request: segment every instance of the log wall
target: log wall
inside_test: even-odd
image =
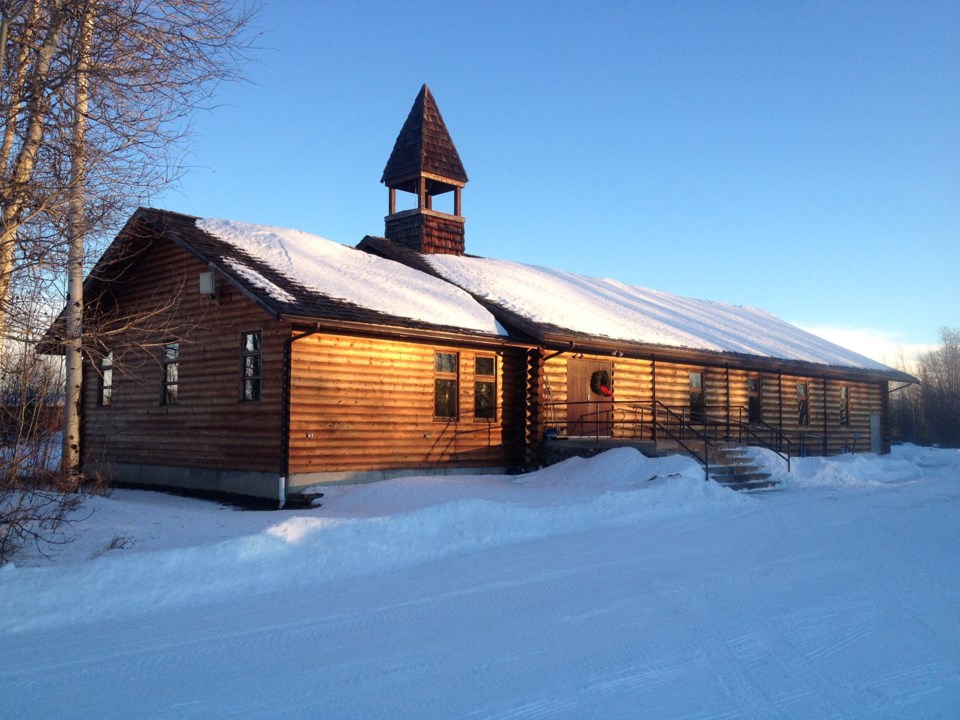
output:
[[[518,466],[523,462],[525,422],[522,400],[526,392],[526,356],[523,350],[507,349],[499,352],[483,348],[394,341],[319,333],[293,343],[289,473],[344,473],[394,469]],[[458,353],[458,418],[434,418],[434,352]],[[497,418],[474,418],[474,375],[476,357],[496,358]]]
[[[280,473],[282,348],[290,326],[276,321],[233,288],[221,285],[219,303],[199,294],[199,274],[207,270],[204,265],[172,243],[156,243],[139,265],[135,283],[124,284],[115,297],[128,320],[126,330],[103,338],[104,348],[114,352],[113,388],[110,406],[99,405],[99,358],[86,362],[82,418],[85,460],[101,469],[112,464],[155,465]],[[261,401],[240,403],[241,333],[260,330],[263,337]],[[180,340],[179,403],[171,405],[162,404],[163,343]]]
[[[858,382],[820,376],[801,376],[759,371],[743,367],[712,367],[647,358],[613,358],[613,381],[616,405],[615,437],[651,439],[650,423],[631,422],[631,418],[639,418],[640,414],[626,409],[632,403],[648,407],[657,401],[689,417],[690,372],[703,372],[706,415],[711,420],[735,424],[748,421],[748,378],[759,378],[761,383],[762,421],[790,437],[798,453],[801,441],[807,453],[814,454],[870,450],[870,415],[885,415],[885,382]],[[544,417],[547,427],[562,425],[565,417],[567,397],[567,354],[561,354],[546,361],[544,370],[546,403]],[[807,384],[809,423],[799,425],[797,383]],[[848,422],[841,424],[840,389],[847,386],[849,394]],[[611,356],[585,355],[600,362],[611,362]]]

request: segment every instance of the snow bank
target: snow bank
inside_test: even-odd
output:
[[[259,530],[239,537],[187,546],[155,551],[109,552],[74,565],[3,569],[0,593],[0,632],[11,632],[111,619],[153,609],[215,602],[222,598],[273,592],[336,578],[384,572],[473,551],[594,528],[618,526],[652,519],[749,506],[755,501],[704,480],[699,465],[686,458],[649,459],[630,447],[611,451],[589,460],[575,458],[526,476],[413,477],[371,484],[327,488],[322,509],[296,512],[237,512],[224,509],[206,518],[207,524],[253,523]],[[185,538],[209,531],[197,526],[183,504],[199,502],[175,499],[173,512]],[[160,521],[156,506],[142,518],[145,531]],[[124,531],[136,548],[136,531],[128,526]]]
[[[390,315],[432,324],[479,331],[499,335],[507,334],[492,315],[464,291],[441,280],[405,266],[302,231],[217,219],[197,219],[196,227],[244,251],[288,278],[317,293]],[[235,265],[234,269],[254,285],[262,289],[279,301],[291,302],[291,295],[248,267]]]
[[[880,456],[870,453],[841,455],[828,457],[791,458],[791,472],[787,472],[785,462],[772,451],[753,447],[750,452],[754,460],[784,488],[795,487],[848,488],[875,487],[916,481],[935,473],[943,473],[960,478],[960,450],[945,451],[933,448],[923,448],[911,445],[893,446],[890,455]]]
[[[79,536],[55,562],[37,561],[41,566],[0,568],[0,632],[17,632],[132,616],[151,609],[175,608],[310,586],[314,583],[393,571],[477,551],[540,538],[712,512],[737,513],[758,507],[762,499],[736,493],[704,479],[697,463],[681,456],[651,459],[630,448],[620,448],[589,459],[574,458],[531,474],[508,476],[409,477],[368,484],[325,487],[321,508],[297,511],[243,512],[212,503],[142,491],[118,491],[110,498],[91,498],[79,513],[93,515],[78,524]],[[777,493],[827,488],[860,491],[891,490],[931,478],[960,479],[960,452],[902,446],[888,456],[852,455],[829,458],[795,458],[789,474],[781,458],[760,448],[752,450],[755,459],[781,483]]]
[[[534,322],[550,324],[573,332],[634,342],[759,356],[877,370],[890,370],[886,366],[811,334],[759,309],[682,297],[655,290],[627,285],[617,280],[590,277],[568,272],[502,260],[444,255],[430,255],[425,258],[443,277],[462,288]]]

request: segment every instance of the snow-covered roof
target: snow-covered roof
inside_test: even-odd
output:
[[[517,328],[538,340],[581,339],[698,352],[734,354],[781,361],[849,368],[904,379],[911,378],[878,362],[805,331],[761,309],[683,297],[622,282],[509,261],[468,256],[420,254],[382,238],[366,237],[358,250],[302,231],[219,219],[201,219],[160,210],[143,209],[141,217],[188,246],[190,250],[231,276],[276,314],[445,330],[503,337],[509,334],[503,324]]]
[[[597,278],[509,261],[465,256],[428,255],[424,258],[439,275],[496,307],[551,332],[674,348],[741,354],[786,360],[890,372],[886,366],[800,329],[763,310],[711,301],[687,298],[656,290],[631,286],[613,279]]]
[[[280,306],[308,305],[300,300],[305,295],[318,295],[388,316],[427,325],[466,330],[495,335],[506,335],[506,331],[488,311],[466,292],[452,284],[392,261],[302,231],[219,219],[196,219],[196,228],[244,253],[248,260],[235,256],[223,258],[223,265],[241,278],[247,286],[272,299]],[[273,279],[266,277],[268,269]]]

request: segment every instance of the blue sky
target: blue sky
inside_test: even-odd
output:
[[[893,364],[896,347],[937,343],[939,326],[960,327],[960,2],[584,2],[326,2],[272,1],[256,19],[262,38],[247,71],[250,83],[221,87],[218,108],[197,118],[189,172],[179,188],[149,200],[155,206],[199,215],[299,228],[352,246],[367,234],[382,234],[388,194],[379,179],[400,128],[422,83],[429,83],[470,177],[463,198],[468,252],[596,275],[689,296],[757,306]]]

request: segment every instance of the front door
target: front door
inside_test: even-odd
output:
[[[593,380],[603,378],[604,373],[612,386],[613,366],[611,362],[572,358],[567,361],[568,384],[567,389],[567,436],[574,436],[611,437],[613,416],[612,388],[595,382],[598,392],[591,388]],[[595,378],[594,373],[600,373]]]

